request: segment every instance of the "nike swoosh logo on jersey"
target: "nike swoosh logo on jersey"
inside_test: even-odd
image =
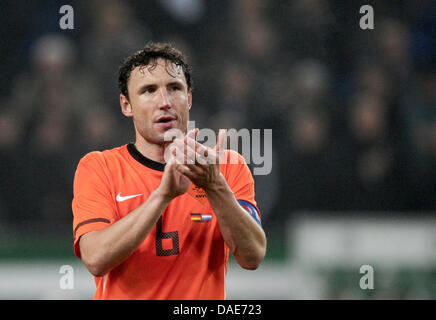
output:
[[[116,197],[117,202],[122,202],[129,199],[137,197],[142,195],[144,194],[138,194],[126,196],[121,196],[121,193],[118,193]]]

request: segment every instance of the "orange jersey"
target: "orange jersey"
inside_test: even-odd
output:
[[[105,275],[100,277],[95,277],[96,289],[94,299],[226,299],[225,280],[229,250],[221,234],[217,219],[203,190],[192,185],[188,192],[172,200],[165,210],[152,230],[139,247],[124,261]],[[72,204],[73,214],[74,252],[80,258],[79,238],[88,232],[105,228],[123,217],[146,201],[151,192],[159,186],[165,165],[151,160],[138,153],[133,143],[101,152],[91,152],[82,158],[77,168],[74,181],[74,198]],[[254,196],[254,182],[251,173],[242,156],[233,151],[225,150],[224,157],[236,156],[238,164],[221,164],[220,169],[237,199],[246,201],[258,211]]]

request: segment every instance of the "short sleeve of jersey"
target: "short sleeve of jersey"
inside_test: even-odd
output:
[[[252,176],[251,172],[244,158],[240,154],[235,151],[231,150],[225,150],[224,155],[226,163],[226,168],[224,173],[225,177],[237,200],[241,203],[241,201],[245,201],[251,204],[258,212],[260,218],[260,213],[255,200],[255,195],[254,180]]]
[[[94,152],[83,157],[79,163],[75,173],[73,190],[74,196],[72,203],[73,219],[74,251],[75,255],[80,258],[79,240],[82,235],[88,232],[103,229],[115,221],[116,211],[112,195],[111,197],[110,185],[105,170],[104,162],[99,156],[99,152]]]

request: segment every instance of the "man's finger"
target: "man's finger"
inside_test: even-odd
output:
[[[190,164],[186,165],[191,171],[194,174],[198,177],[199,177],[203,176],[205,172],[201,166],[194,164]]]
[[[187,133],[187,134],[185,138],[187,137],[193,139],[195,139],[198,133],[198,130],[200,129],[196,128],[191,130]]]
[[[227,130],[225,129],[220,129],[218,134],[217,143],[215,148],[216,152],[216,161],[219,163],[221,163],[221,156],[224,150],[224,144],[226,140],[227,136]]]
[[[216,149],[218,153],[221,153],[223,150],[224,144],[226,137],[227,134],[226,129],[220,129],[218,135],[217,141],[215,149]]]
[[[196,163],[195,164],[200,166],[203,167],[208,166],[208,160],[207,155],[208,153],[207,148],[202,145],[194,140],[190,139],[189,138],[185,146],[187,147],[188,153],[191,156],[193,156],[194,162],[189,162],[192,164]]]
[[[189,166],[183,165],[178,165],[176,168],[176,170],[180,172],[182,174],[188,178],[192,181],[196,179],[197,177],[197,175],[192,172],[188,167]]]
[[[185,152],[185,145],[183,141],[183,140],[177,138],[174,141],[171,145],[172,150],[172,154],[176,159],[176,163],[181,164],[186,163]]]
[[[202,153],[199,153],[196,149],[196,145],[204,154],[205,147],[200,144],[191,138],[187,138],[187,142],[186,140],[175,139],[172,145],[173,151],[173,155],[178,159],[177,164],[195,164],[197,163],[201,165],[206,165],[207,161],[202,155]]]
[[[187,137],[185,140],[185,144],[190,147],[197,152],[206,157],[207,157],[209,148],[203,145],[194,139]]]

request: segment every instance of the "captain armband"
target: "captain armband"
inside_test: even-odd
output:
[[[251,204],[251,203],[244,200],[238,200],[239,204],[243,207],[250,216],[252,216],[255,221],[261,226],[262,226],[260,216],[258,211],[256,207]]]

